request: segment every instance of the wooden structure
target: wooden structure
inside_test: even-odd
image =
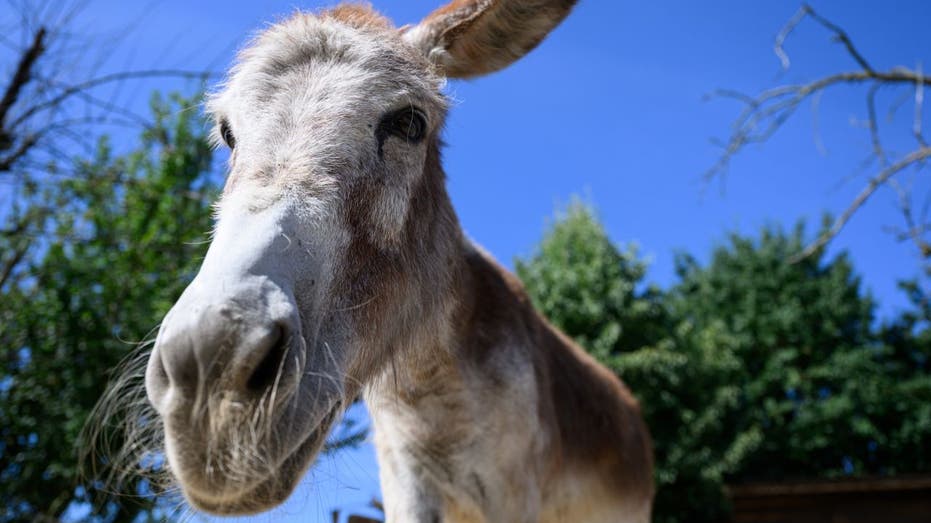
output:
[[[931,523],[931,476],[820,481],[730,486],[727,490],[734,507],[733,523]]]
[[[762,484],[735,485],[727,487],[727,493],[733,504],[734,511],[731,523],[931,523],[931,476],[901,477],[811,481]],[[333,512],[334,523],[382,523],[378,520],[358,515],[349,515],[347,519],[341,519],[339,512]],[[380,504],[373,502],[374,508],[380,508]]]

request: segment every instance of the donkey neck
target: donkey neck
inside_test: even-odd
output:
[[[487,395],[489,384],[502,384],[511,379],[516,367],[526,372],[532,365],[526,351],[536,323],[539,319],[517,279],[494,261],[491,257],[460,234],[456,253],[450,261],[451,276],[449,286],[430,317],[423,319],[429,328],[413,337],[410,344],[390,361],[367,389],[366,396],[376,418],[386,409],[391,416],[397,415],[440,428],[455,425],[454,417],[461,417],[471,410],[469,403]]]

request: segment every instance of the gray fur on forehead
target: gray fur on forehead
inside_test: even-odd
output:
[[[224,95],[239,88],[251,90],[262,84],[273,87],[278,79],[289,71],[312,61],[350,64],[372,74],[380,73],[394,81],[407,83],[410,87],[438,95],[445,82],[431,63],[417,50],[405,42],[389,20],[366,6],[348,4],[317,13],[299,12],[263,30],[241,51],[220,90],[208,100],[208,111],[215,114],[224,104]]]

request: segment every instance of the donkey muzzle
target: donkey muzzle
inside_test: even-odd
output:
[[[273,388],[279,393],[292,389],[301,372],[300,327],[295,304],[285,293],[269,282],[260,280],[244,287],[237,293],[211,299],[193,285],[182,296],[166,317],[161,327],[147,368],[146,386],[149,399],[162,415],[182,405],[194,406],[220,397],[245,404],[265,395]]]

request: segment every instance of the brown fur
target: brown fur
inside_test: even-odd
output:
[[[537,313],[518,280],[489,258],[467,246],[446,191],[438,136],[433,135],[422,179],[416,187],[399,245],[378,245],[367,238],[371,202],[378,201],[379,184],[359,184],[349,197],[346,218],[354,237],[347,260],[346,284],[366,287],[350,294],[356,301],[374,295],[370,304],[355,313],[356,322],[386,341],[382,349],[369,352],[358,375],[364,383],[381,370],[388,383],[381,388],[398,403],[389,407],[416,413],[438,403],[449,416],[419,435],[419,441],[398,451],[414,456],[438,483],[470,483],[473,502],[480,503],[485,488],[479,476],[464,479],[453,458],[471,445],[472,429],[479,420],[470,417],[471,387],[482,386],[490,397],[505,393],[513,377],[500,361],[513,357],[505,352],[515,348],[530,360],[539,398],[538,418],[546,434],[543,498],[558,494],[560,478],[579,470],[592,475],[611,495],[648,505],[653,496],[651,441],[637,402],[623,383]],[[507,48],[518,20],[526,18],[523,4],[456,1],[431,15],[424,23],[441,29],[458,64],[443,71],[451,76],[470,76],[503,67],[502,63],[482,59]],[[478,510],[460,496],[445,496],[445,514],[461,513],[465,522]],[[550,24],[555,25],[568,13],[575,1],[545,2]],[[521,55],[538,44],[548,29],[518,41]],[[501,62],[510,62],[520,55],[507,55]]]
[[[342,4],[333,8],[321,12],[319,16],[323,18],[331,18],[349,26],[361,29],[388,30],[394,28],[394,24],[388,19],[373,9],[368,3],[364,4]]]
[[[496,0],[455,0],[424,19],[423,25],[430,28],[433,40],[446,50],[447,57],[441,61],[444,73],[449,77],[462,78],[477,76],[496,71],[508,65],[536,47],[550,30],[561,22],[569,13],[577,0],[527,0],[519,2]],[[542,24],[539,28],[530,26],[530,24]]]
[[[469,406],[485,397],[506,397],[514,369],[501,363],[514,358],[510,351],[520,351],[516,358],[530,360],[540,405],[536,414],[544,431],[543,498],[558,495],[561,480],[576,471],[592,474],[610,495],[648,506],[653,494],[651,441],[637,402],[619,379],[551,325],[533,307],[520,281],[485,255],[466,246],[446,192],[438,153],[439,143],[435,137],[421,186],[411,208],[403,241],[396,253],[411,253],[377,279],[381,296],[401,298],[402,303],[380,298],[357,313],[358,322],[383,334],[388,324],[395,335],[387,345],[391,352],[372,352],[366,366],[371,372],[388,367],[379,396],[394,398],[390,404],[372,405],[372,409],[399,409],[411,416],[438,405],[448,414],[417,435],[417,443],[400,451],[414,457],[438,484],[472,483],[469,496],[446,495],[444,514],[463,513],[462,521],[472,521],[485,489],[479,476],[463,478],[466,471],[457,469],[455,456],[474,445],[474,425],[484,423]],[[349,260],[364,261],[368,272],[392,255],[358,242]],[[415,289],[417,299],[411,299],[404,289]],[[360,216],[349,217],[350,223],[361,221]],[[361,202],[376,197],[359,195]],[[480,395],[470,391],[480,387]]]
[[[478,333],[467,347],[469,352],[460,356],[479,366],[488,359],[498,340],[519,334],[526,337],[539,391],[540,405],[539,415],[545,427],[550,427],[554,436],[546,454],[550,456],[549,475],[555,477],[566,472],[566,467],[597,468],[600,477],[623,495],[652,497],[652,449],[649,434],[641,415],[639,405],[626,386],[615,376],[554,327],[534,309],[519,280],[492,260],[477,253],[468,256],[466,261],[473,285],[472,293],[474,297],[470,320],[462,329],[470,334]],[[497,369],[484,367],[483,372],[494,374]]]

